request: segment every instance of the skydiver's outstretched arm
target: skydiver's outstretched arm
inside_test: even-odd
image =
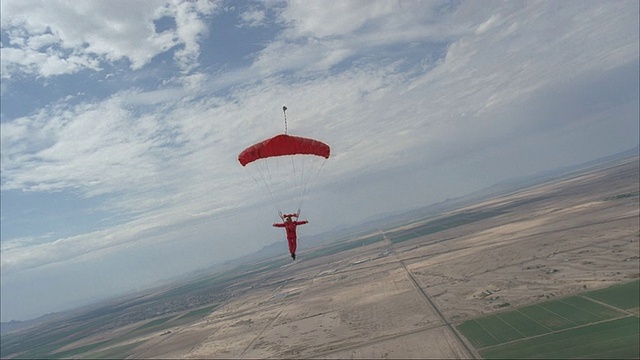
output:
[[[275,223],[271,226],[276,227],[285,227],[285,224],[283,223]]]
[[[301,225],[309,223],[307,222],[309,221],[305,219],[305,220],[300,221],[296,221],[295,224],[297,225]]]

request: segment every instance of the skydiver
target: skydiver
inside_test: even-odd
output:
[[[297,244],[297,238],[296,229],[298,225],[308,224],[308,222],[306,219],[301,221],[293,221],[292,217],[298,218],[300,212],[293,214],[279,214],[283,221],[282,223],[274,223],[273,226],[276,227],[284,227],[286,230],[286,234],[290,253],[293,260],[295,260],[295,255]]]

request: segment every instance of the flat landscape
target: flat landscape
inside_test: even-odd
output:
[[[377,229],[362,235],[300,253],[295,263],[284,257],[258,263],[244,269],[202,277],[177,287],[169,287],[100,307],[37,327],[3,336],[2,357],[151,358],[419,358],[546,357],[535,347],[550,342],[546,336],[558,336],[597,347],[591,350],[603,357],[638,357],[638,296],[618,296],[616,291],[635,292],[640,272],[639,158],[635,157],[441,213],[409,220],[402,226]],[[584,342],[598,332],[617,341]],[[573,353],[550,353],[571,358]],[[623,328],[621,335],[610,333]]]

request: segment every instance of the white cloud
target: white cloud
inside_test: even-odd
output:
[[[421,21],[432,17],[432,8],[436,7],[438,3],[401,2],[385,1],[381,2],[361,1],[348,1],[319,2],[291,1],[281,14],[282,22],[291,25],[286,32],[286,36],[291,38],[306,37],[319,38],[317,39],[345,36],[355,36],[361,32],[369,32],[374,31],[379,32],[383,29],[387,30],[414,26]]]
[[[489,29],[496,25],[496,24],[499,20],[499,16],[495,15],[493,15],[486,21],[479,26],[477,28],[475,32],[476,35],[480,35],[487,31]]]
[[[212,3],[204,1],[196,2],[177,2],[174,10],[174,14],[177,26],[177,35],[181,40],[182,48],[176,51],[175,56],[177,62],[184,70],[189,70],[197,64],[198,57],[200,49],[198,42],[207,31],[207,24],[200,18],[204,15],[210,15],[213,11]]]
[[[304,73],[312,73],[326,71],[348,60],[358,57],[367,58],[361,62],[381,61],[386,58],[399,59],[413,46],[449,42],[473,31],[472,26],[466,22],[451,22],[451,17],[456,13],[445,3],[435,2],[425,3],[421,2],[363,1],[343,2],[339,1],[311,3],[298,1],[293,1],[284,9],[278,13],[278,21],[287,26],[276,41],[271,42],[258,56],[252,67],[262,75],[266,76],[283,71],[296,71]],[[387,48],[394,47],[392,51]]]
[[[100,61],[114,62],[124,59],[129,60],[131,69],[139,69],[150,62],[152,58],[172,48],[176,48],[175,59],[185,71],[193,68],[199,53],[198,41],[207,30],[202,18],[213,13],[216,7],[213,1],[184,2],[178,1],[86,1],[78,2],[70,1],[54,2],[33,0],[25,1],[6,0],[2,2],[2,30],[8,34],[9,44],[2,44],[2,77],[10,77],[12,73],[19,71],[46,77],[72,73],[84,68],[97,70]],[[177,29],[155,32],[154,21],[163,17],[174,17]]]
[[[102,191],[114,191],[129,182],[141,181],[153,175],[156,164],[149,155],[155,147],[164,145],[169,141],[164,132],[172,129],[154,128],[149,126],[144,118],[137,122],[130,122],[131,114],[121,106],[118,98],[113,98],[101,104],[85,104],[72,108],[60,105],[42,112],[30,118],[25,118],[2,124],[3,168],[3,189],[49,190],[58,190],[62,188],[83,186],[97,182],[101,184]],[[29,130],[29,137],[14,136]]]
[[[241,26],[256,27],[265,25],[266,15],[263,10],[255,9],[251,9],[240,14],[240,18],[243,23]]]

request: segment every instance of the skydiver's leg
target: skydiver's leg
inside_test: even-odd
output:
[[[295,254],[297,246],[296,239],[297,238],[293,237],[291,238],[287,238],[289,247],[290,254],[295,261]]]
[[[292,245],[293,243],[292,247],[294,255],[296,253],[297,245],[297,239],[298,238],[294,237],[292,239]]]
[[[289,251],[291,253],[293,253],[292,247],[292,243],[290,238],[287,238]]]

